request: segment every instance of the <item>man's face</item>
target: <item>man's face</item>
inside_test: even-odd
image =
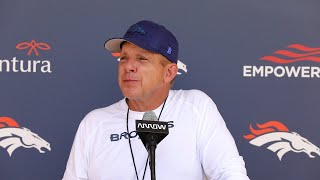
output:
[[[141,48],[133,44],[129,43],[125,43],[122,47],[119,65],[118,68],[118,82],[123,95],[131,100],[142,100],[142,101],[150,99],[153,96],[157,96],[157,93],[163,93],[162,91],[170,87],[164,80],[166,70],[164,65],[161,64],[161,58],[165,58],[158,54],[154,53]]]

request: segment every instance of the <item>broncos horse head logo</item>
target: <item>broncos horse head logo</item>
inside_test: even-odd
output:
[[[20,147],[29,148],[36,148],[41,153],[45,153],[42,148],[44,148],[50,151],[51,151],[51,149],[50,144],[39,136],[28,129],[24,127],[20,127],[18,123],[14,120],[8,117],[0,117],[0,147],[2,147],[6,149],[10,156],[12,155],[13,151]]]
[[[245,135],[244,138],[248,140],[250,144],[260,147],[260,146],[267,145],[267,150],[268,149],[276,153],[280,161],[285,154],[290,151],[297,153],[305,152],[310,158],[316,157],[311,153],[318,154],[320,157],[320,152],[319,148],[297,133],[295,132],[290,132],[286,126],[280,122],[276,121],[270,121],[263,124],[255,124],[260,129],[254,129],[250,123],[250,128],[251,134]]]

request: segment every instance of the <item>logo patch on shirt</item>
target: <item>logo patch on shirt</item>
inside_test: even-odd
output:
[[[134,131],[136,130],[132,131],[128,134],[127,132],[123,132],[118,134],[119,133],[111,134],[110,137],[110,141],[118,141],[122,139],[128,139],[130,136],[130,138],[134,138],[138,137],[138,135],[136,131]],[[174,121],[168,121],[168,128],[173,128],[174,126]]]

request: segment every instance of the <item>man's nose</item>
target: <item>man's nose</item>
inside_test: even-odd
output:
[[[132,59],[128,59],[125,63],[125,71],[128,72],[136,72],[137,68],[136,65],[137,65],[135,61]]]

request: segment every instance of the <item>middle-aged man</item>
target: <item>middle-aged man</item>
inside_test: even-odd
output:
[[[239,154],[234,141],[214,103],[206,94],[198,90],[170,90],[174,79],[177,73],[178,49],[178,43],[174,35],[163,26],[150,21],[144,20],[132,25],[125,34],[123,38],[114,38],[107,41],[105,47],[112,52],[121,52],[120,60],[118,68],[118,83],[125,98],[110,106],[92,111],[84,118],[78,129],[64,175],[64,180],[136,180],[150,179],[150,169],[148,163],[148,152],[139,138],[135,130],[135,120],[141,120],[145,112],[154,111],[159,121],[167,121],[170,125],[169,135],[161,141],[156,150],[156,176],[158,180],[248,180],[243,159]]]

